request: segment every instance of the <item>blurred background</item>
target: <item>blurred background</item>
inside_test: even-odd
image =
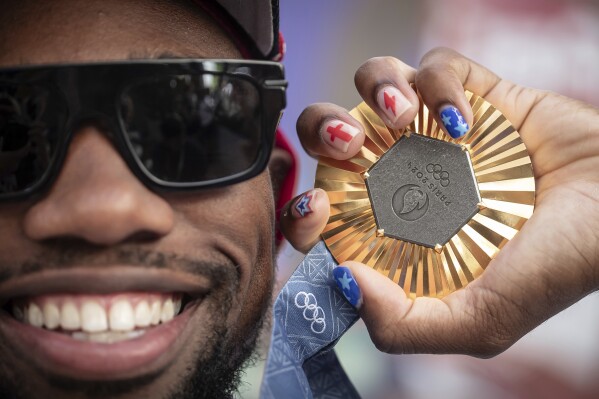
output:
[[[289,82],[288,107],[280,124],[301,155],[298,194],[313,187],[316,161],[304,154],[295,134],[295,121],[305,107],[313,102],[332,102],[351,109],[361,101],[353,85],[353,73],[367,59],[375,56],[392,55],[415,67],[427,51],[437,46],[451,47],[491,69],[506,79],[528,86],[555,91],[599,106],[599,0],[452,0],[448,1],[352,0],[280,0],[281,29],[287,44],[287,54],[284,61]],[[358,323],[341,339],[336,349],[343,366],[364,399],[400,398],[413,399],[455,399],[599,398],[599,295],[593,294],[540,326],[498,357],[488,360],[457,356],[408,355],[394,356],[381,353],[373,346],[363,324]],[[240,393],[240,398],[257,398],[264,362],[260,361],[248,369]],[[279,286],[284,283],[303,257],[286,245],[279,256]],[[266,355],[265,341],[260,355],[263,360]]]

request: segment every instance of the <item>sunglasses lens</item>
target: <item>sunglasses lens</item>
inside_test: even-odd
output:
[[[30,85],[4,83],[0,82],[0,194],[16,194],[27,190],[42,181],[49,168],[57,149],[57,139],[62,129],[62,122],[66,116],[66,107],[63,101],[48,89]]]
[[[260,94],[256,86],[251,82],[239,76],[204,73],[199,75],[181,75],[164,77],[141,81],[128,86],[122,93],[120,112],[127,138],[139,163],[155,178],[172,183],[194,183],[211,181],[234,176],[245,172],[255,164],[259,155],[263,138],[261,123]]]

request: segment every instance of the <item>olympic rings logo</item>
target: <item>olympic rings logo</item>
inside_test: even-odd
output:
[[[435,180],[438,180],[441,186],[446,187],[450,184],[449,175],[448,171],[443,171],[443,167],[439,164],[435,164],[429,163],[426,167],[427,172],[432,173]]]
[[[299,309],[303,309],[303,316],[306,321],[311,321],[311,330],[316,334],[320,334],[324,332],[326,328],[325,314],[323,309],[317,305],[317,301],[315,297],[312,293],[307,293],[303,291],[297,293],[294,300],[295,306]]]

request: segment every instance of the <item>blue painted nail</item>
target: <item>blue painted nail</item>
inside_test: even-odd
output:
[[[339,290],[344,296],[350,304],[356,308],[360,308],[362,304],[362,296],[361,291],[356,282],[349,268],[342,266],[338,266],[333,269],[333,276]]]
[[[450,136],[453,138],[458,138],[463,136],[469,129],[468,125],[460,111],[454,106],[450,106],[443,107],[440,113],[441,120]]]

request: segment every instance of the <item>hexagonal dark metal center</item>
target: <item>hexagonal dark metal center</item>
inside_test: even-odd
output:
[[[383,229],[386,236],[433,248],[437,245],[445,245],[478,211],[481,200],[469,155],[461,146],[416,134],[403,137],[369,169],[366,183],[376,222],[379,229]]]

